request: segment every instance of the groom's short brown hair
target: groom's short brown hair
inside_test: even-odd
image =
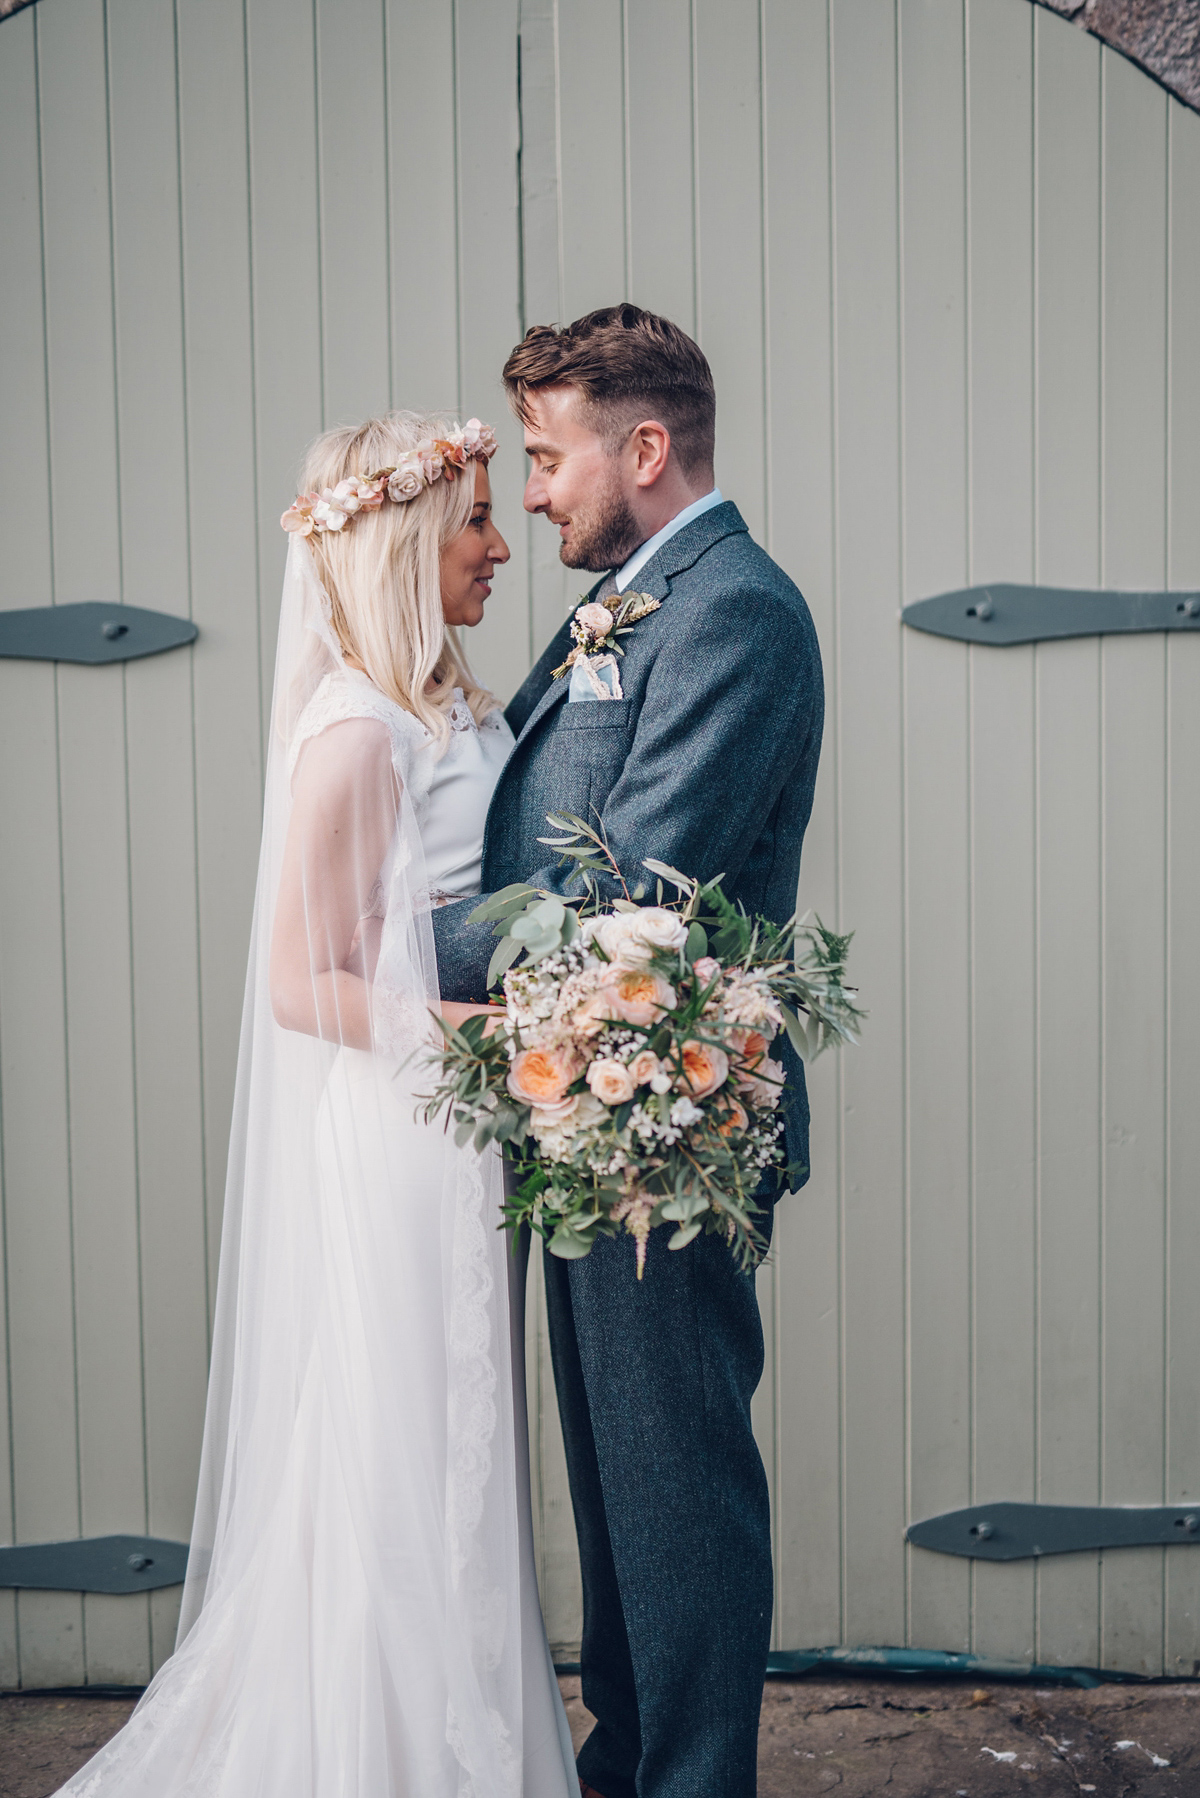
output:
[[[666,426],[683,471],[688,474],[712,466],[715,440],[715,388],[709,363],[698,345],[681,328],[664,318],[628,303],[591,312],[568,326],[533,326],[504,365],[503,378],[515,410],[525,423],[527,393],[544,387],[571,385],[580,390],[586,423],[615,450],[638,422],[651,417]]]

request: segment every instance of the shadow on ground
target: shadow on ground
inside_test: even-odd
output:
[[[842,1677],[810,1676],[767,1683],[760,1736],[760,1798],[799,1798],[836,1791],[838,1798],[988,1798],[1093,1793],[1099,1798],[1195,1798],[1200,1792],[1200,1684],[1143,1686],[1107,1685],[1094,1690]],[[44,1694],[0,1696],[0,1798],[47,1798],[121,1726],[133,1708],[131,1699]],[[574,1677],[560,1681],[577,1747],[592,1725]]]

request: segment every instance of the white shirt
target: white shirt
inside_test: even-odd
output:
[[[719,489],[715,487],[710,493],[688,505],[635,551],[616,574],[615,583],[618,592],[624,592],[636,575],[667,541],[694,519],[723,502],[723,497]]]
[[[627,589],[635,577],[664,544],[694,519],[723,502],[723,496],[718,488],[714,488],[710,493],[685,507],[633,553],[616,573],[615,584],[619,594]],[[571,669],[568,703],[596,700],[601,696],[594,691],[582,664],[576,663]],[[597,677],[610,692],[614,691],[613,671],[607,667],[597,670]]]

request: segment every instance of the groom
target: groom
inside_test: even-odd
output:
[[[608,576],[589,597],[633,588],[662,602],[625,636],[615,675],[551,677],[572,646],[565,621],[506,711],[517,741],[492,799],[484,845],[483,892],[520,880],[563,892],[571,873],[545,860],[546,813],[564,810],[600,823],[629,885],[646,878],[642,858],[655,857],[703,881],[723,873],[729,898],[781,922],[792,913],[821,740],[824,695],[818,644],[805,600],[714,485],[715,388],[701,349],[673,323],[628,304],[592,313],[566,328],[533,327],[507,360],[503,379],[523,426],[531,469],[523,503],[557,529],[564,564]],[[673,1253],[662,1229],[652,1232],[644,1281],[635,1280],[633,1238],[600,1239],[585,1260],[544,1259],[551,1345],[583,1574],[582,1698],[598,1720],[577,1760],[583,1790],[607,1798],[752,1798],[756,1788],[756,1740],[773,1600],[768,1489],[751,1428],[751,1399],[763,1369],[763,1340],[753,1278],[739,1272],[719,1235],[703,1235]],[[481,1001],[494,939],[463,904],[433,913],[444,998]],[[808,1111],[802,1066],[785,1046],[788,1160],[807,1166]]]

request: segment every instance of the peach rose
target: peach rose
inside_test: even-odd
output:
[[[734,1049],[741,1058],[750,1065],[751,1069],[757,1071],[766,1056],[772,1037],[760,1031],[747,1027],[740,1027],[730,1032],[730,1040]],[[738,1080],[744,1079],[746,1075],[739,1075]]]
[[[581,1072],[582,1060],[576,1051],[565,1047],[549,1048],[535,1047],[519,1052],[512,1062],[507,1079],[508,1090],[523,1103],[545,1107],[554,1106],[564,1099],[568,1089]]]
[[[676,1001],[675,991],[663,978],[643,968],[622,968],[617,971],[612,989],[614,1001],[619,1016],[629,1023],[643,1026],[653,1024],[661,1012],[674,1009]]]
[[[614,620],[613,614],[608,607],[598,602],[591,602],[577,608],[574,615],[580,626],[595,638],[603,638],[611,631]]]
[[[748,1127],[748,1116],[743,1106],[737,1099],[730,1096],[722,1121],[718,1127],[718,1133],[728,1137],[734,1130],[743,1131]]]
[[[620,1020],[622,1015],[614,989],[606,987],[594,993],[580,1004],[569,1017],[569,1027],[576,1034],[586,1040],[593,1038],[609,1023]]]
[[[646,1049],[638,1053],[628,1065],[631,1076],[636,1085],[646,1085],[659,1074],[661,1066],[659,1059],[653,1051]]]
[[[683,1072],[677,1083],[679,1089],[688,1092],[695,1098],[703,1098],[715,1091],[727,1078],[729,1067],[727,1054],[720,1048],[689,1040],[682,1045],[681,1053]]]
[[[587,1069],[587,1083],[593,1094],[607,1105],[615,1106],[626,1102],[634,1097],[635,1085],[630,1069],[625,1065],[611,1058],[597,1058]]]

